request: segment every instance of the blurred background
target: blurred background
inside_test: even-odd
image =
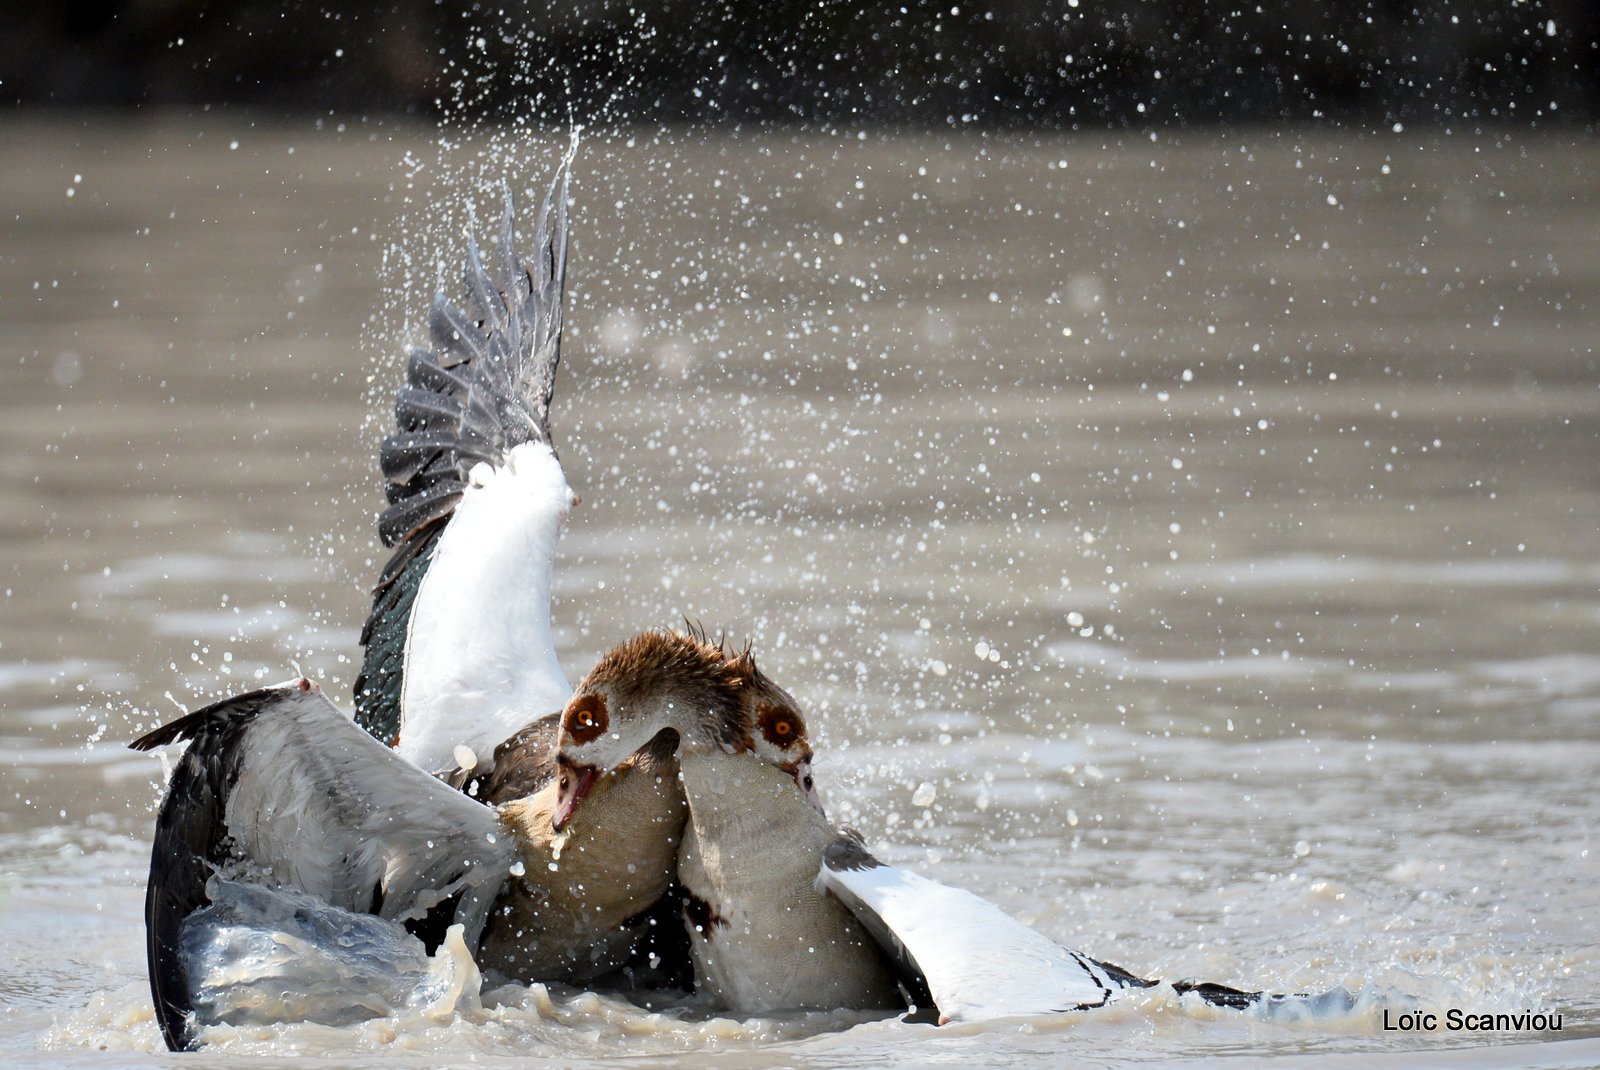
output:
[[[1224,120],[1266,122],[1327,118],[1400,121],[1582,124],[1594,121],[1600,102],[1600,6],[1583,0],[1385,0],[1330,4],[1280,0],[1241,4],[1195,0],[989,0],[863,4],[847,0],[575,0],[571,2],[434,0],[278,2],[271,0],[104,0],[12,5],[0,44],[0,101],[33,105],[254,105],[287,110],[476,111],[543,109],[546,118],[633,122],[862,121],[942,126],[980,122],[1070,127],[1125,123],[1195,124]],[[460,84],[460,74],[493,65],[506,76]]]

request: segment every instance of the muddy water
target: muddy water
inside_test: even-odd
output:
[[[217,1033],[203,1066],[293,1051],[338,1066],[660,1055],[758,1065],[1094,1060],[1588,1065],[1600,1060],[1600,806],[1591,787],[1600,757],[1600,151],[1591,142],[1440,130],[1362,135],[1254,131],[1225,136],[637,135],[587,140],[576,168],[569,342],[555,412],[570,480],[584,495],[557,568],[559,648],[573,678],[614,640],[686,616],[753,640],[766,669],[811,706],[830,806],[891,859],[982,892],[1062,941],[1145,973],[1279,987],[1386,986],[1471,1012],[1539,1009],[1564,1015],[1561,1033],[1393,1033],[1372,1015],[1336,1025],[1266,1026],[1145,996],[1095,1016],[939,1030],[832,1015],[738,1022],[661,1018],[564,990],[501,988],[451,1020]],[[480,134],[441,147],[426,128],[168,118],[0,125],[0,981],[0,1048],[11,1066],[146,1064],[159,1045],[144,986],[140,896],[161,765],[122,744],[183,705],[302,669],[347,692],[374,560],[372,447],[397,370],[386,357],[421,316],[489,175],[534,182],[558,155],[554,142]]]

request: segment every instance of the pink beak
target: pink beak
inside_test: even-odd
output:
[[[571,818],[578,806],[591,790],[598,776],[598,770],[593,767],[572,767],[568,766],[561,769],[562,783],[558,793],[557,805],[552,820],[553,829],[560,832]]]

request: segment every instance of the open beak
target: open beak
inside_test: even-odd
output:
[[[576,766],[563,763],[559,767],[559,775],[557,803],[552,819],[553,828],[558,832],[562,830],[585,797],[589,794],[599,774],[596,768],[589,766]]]
[[[812,774],[811,757],[808,755],[798,761],[781,767],[792,777],[796,785],[810,806],[825,817],[826,812]]]

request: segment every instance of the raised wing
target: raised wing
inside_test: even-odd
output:
[[[464,275],[464,308],[439,295],[430,316],[429,344],[410,350],[406,381],[395,398],[396,429],[379,450],[389,504],[379,518],[380,536],[396,550],[382,572],[362,635],[365,656],[355,689],[358,724],[427,770],[447,768],[460,744],[482,754],[534,717],[564,706],[571,689],[556,659],[549,624],[550,573],[557,541],[574,499],[553,448],[548,414],[559,362],[568,235],[565,164],[536,215],[532,257],[524,261],[514,250],[514,208],[508,192],[496,250],[488,265],[470,242]]]
[[[301,893],[333,908],[390,919],[435,944],[450,924],[463,924],[468,947],[475,945],[513,859],[511,839],[494,812],[410,765],[356,726],[306,680],[226,699],[164,726],[131,744],[140,751],[188,739],[190,746],[176,767],[158,815],[146,901],[147,949],[157,1019],[171,1048],[187,1048],[194,995],[183,946],[184,922],[212,901],[208,883],[213,876]]]
[[[903,971],[921,975],[943,1021],[968,1021],[1086,1009],[1112,1003],[1125,989],[1149,987],[1155,983],[1061,947],[978,896],[880,862],[855,839],[841,837],[825,851],[819,882],[850,909],[890,956],[898,961]]]
[[[485,265],[475,241],[470,240],[464,275],[466,310],[438,294],[430,318],[430,345],[410,350],[406,382],[395,397],[396,432],[380,446],[380,461],[390,505],[379,517],[380,534],[386,545],[402,544],[431,522],[448,516],[468,487],[472,468],[480,462],[497,468],[515,446],[528,442],[550,443],[549,410],[559,358],[568,234],[566,207],[566,169],[561,170],[536,216],[532,259],[524,261],[514,252],[514,205],[508,189],[492,269]]]

